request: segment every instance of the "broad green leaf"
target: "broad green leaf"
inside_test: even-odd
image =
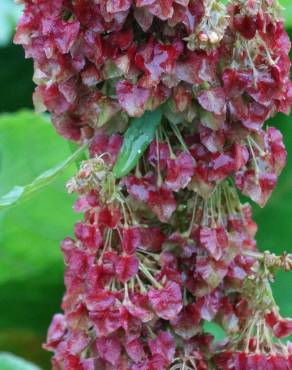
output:
[[[286,14],[287,14],[286,18],[285,19],[285,24],[287,28],[287,29],[291,30],[292,28],[292,4],[288,5],[290,6],[286,6],[285,13]]]
[[[162,112],[161,107],[152,112],[147,111],[139,118],[135,118],[130,121],[130,125],[124,136],[124,141],[114,169],[114,173],[118,178],[122,177],[126,175],[134,168],[145,151],[153,139],[157,128],[161,121],[162,116]]]
[[[291,0],[279,0],[280,4],[284,7],[283,15],[285,20],[285,25],[288,29],[292,28],[292,7]]]
[[[18,206],[5,209],[0,212],[0,253],[1,257],[0,280],[0,299],[3,303],[0,308],[0,330],[20,327],[37,330],[44,334],[51,318],[52,314],[58,310],[63,290],[63,258],[59,248],[60,241],[65,237],[71,234],[77,215],[72,211],[73,197],[68,195],[65,189],[65,183],[76,171],[76,167],[73,163],[62,175],[42,191]],[[28,111],[23,111],[16,114],[5,114],[0,116],[0,195],[8,192],[15,183],[21,185],[32,182],[38,175],[71,155],[69,146],[65,140],[57,135],[51,123],[42,117]],[[0,346],[4,351],[9,349]]]
[[[47,370],[51,368],[49,360],[50,354],[40,348],[45,339],[47,329],[54,313],[59,312],[62,295],[64,290],[63,278],[64,262],[59,246],[61,240],[68,236],[72,236],[73,225],[79,216],[74,213],[72,209],[74,197],[68,195],[64,186],[67,181],[76,171],[76,166],[73,162],[63,174],[42,191],[18,206],[4,209],[0,213],[0,345],[1,351],[11,352],[27,358]],[[16,184],[24,185],[33,181],[37,176],[72,154],[68,143],[56,133],[51,123],[45,118],[27,110],[14,114],[0,114],[0,195],[6,193]]]
[[[32,364],[25,360],[8,353],[0,353],[0,369],[3,370],[41,370],[40,368]]]
[[[20,15],[22,10],[22,6],[18,5],[12,0],[1,0],[0,5],[0,30],[1,28],[0,37],[0,46],[7,45],[10,41],[12,37],[15,27],[17,21]]]
[[[50,363],[51,355],[48,351],[43,350],[41,344],[45,342],[46,338],[47,328],[41,333],[37,332],[31,328],[27,329],[18,328],[15,326],[14,328],[10,328],[6,330],[1,329],[0,334],[0,353],[4,352],[13,354],[43,368],[45,370],[51,369]],[[36,307],[36,311],[40,308]]]
[[[85,150],[86,145],[81,147],[65,160],[48,170],[43,173],[35,179],[29,184],[25,186],[16,186],[10,191],[6,194],[0,198],[0,210],[4,208],[12,206],[18,204],[23,201],[27,199],[40,190],[49,185],[67,169],[81,154]]]
[[[62,175],[42,191],[18,206],[5,209],[0,212],[0,284],[8,284],[19,279],[24,282],[34,276],[41,282],[41,274],[44,274],[43,283],[47,285],[58,283],[62,285],[62,280],[63,259],[59,249],[59,242],[71,232],[76,216],[72,210],[73,197],[69,196],[65,189],[65,183],[76,171],[76,167],[73,163]],[[52,125],[48,120],[29,111],[22,111],[16,114],[4,114],[0,116],[0,196],[6,193],[16,184],[22,186],[31,182],[40,174],[71,155],[70,149],[66,141],[57,135]],[[10,291],[11,287],[7,286],[7,302],[10,294],[14,302],[14,295]],[[4,287],[0,286],[0,300],[5,291]],[[23,288],[19,285],[15,288],[22,292]],[[2,313],[0,307],[0,331]],[[26,318],[23,321],[24,325],[30,319]],[[12,322],[16,319],[10,313]],[[53,297],[55,301],[61,298]],[[16,311],[19,305],[14,305]],[[28,300],[27,310],[30,304]],[[37,290],[37,283],[34,290]],[[9,317],[9,312],[5,313]]]

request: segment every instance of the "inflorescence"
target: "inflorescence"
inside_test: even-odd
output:
[[[53,370],[220,370],[292,370],[292,347],[279,340],[292,333],[292,320],[282,318],[272,295],[269,283],[277,269],[291,270],[292,257],[288,255],[278,257],[269,253],[262,254],[257,251],[255,239],[257,228],[249,205],[240,203],[239,191],[261,206],[265,205],[287,160],[281,132],[263,124],[278,112],[288,114],[292,103],[292,85],[290,81],[289,39],[281,16],[281,8],[276,0],[231,0],[226,7],[220,0],[24,0],[25,11],[18,25],[15,42],[23,45],[27,57],[34,60],[34,81],[37,86],[33,97],[37,112],[48,111],[58,133],[67,139],[89,144],[89,158],[81,163],[80,171],[67,183],[68,192],[78,194],[74,209],[85,216],[74,227],[75,239],[67,238],[61,243],[66,265],[65,278],[66,291],[62,304],[63,314],[54,315],[45,348],[54,352]],[[123,135],[133,118],[161,108],[164,115],[152,142],[132,171],[120,179],[115,176],[113,169],[123,143]],[[205,321],[213,321],[224,329],[227,338],[218,344],[204,328]]]

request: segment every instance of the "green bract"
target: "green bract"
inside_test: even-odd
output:
[[[120,178],[127,175],[136,165],[138,161],[141,157],[153,139],[157,128],[161,121],[162,116],[162,112],[161,107],[152,112],[147,111],[139,118],[135,118],[130,121],[130,126],[124,135],[124,139],[122,147],[113,171],[116,177]]]

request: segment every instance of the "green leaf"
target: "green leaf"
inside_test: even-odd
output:
[[[4,209],[0,212],[0,249],[1,253],[0,274],[0,345],[1,351],[9,352],[28,359],[44,369],[50,369],[50,354],[40,348],[45,341],[46,333],[53,314],[60,311],[60,305],[64,289],[63,278],[64,266],[63,257],[59,247],[61,240],[68,236],[72,236],[73,225],[80,216],[71,210],[75,196],[68,196],[64,185],[67,181],[76,171],[76,167],[73,162],[61,176],[34,196],[16,207],[11,207]],[[22,111],[17,113],[0,115],[0,196],[8,192],[15,184],[24,185],[30,183],[39,175],[71,155],[70,147],[66,141],[56,133],[54,128],[47,118],[36,114],[30,111]]]
[[[7,45],[10,41],[14,31],[16,23],[20,15],[23,8],[22,6],[18,5],[12,0],[1,0],[0,5],[0,27],[1,31],[0,34],[0,46],[2,46]]]
[[[204,321],[203,327],[205,332],[212,334],[214,337],[215,342],[221,341],[222,340],[226,338],[226,334],[222,327],[212,321]]]
[[[291,0],[279,0],[280,3],[284,8],[283,14],[285,22],[285,26],[290,29],[292,26],[292,7]]]
[[[77,171],[74,163],[65,169],[63,174],[43,190],[17,207],[4,208],[0,213],[0,240],[1,258],[0,281],[1,301],[6,303],[0,307],[0,329],[19,326],[27,328],[32,327],[45,333],[52,313],[58,309],[63,289],[63,258],[58,245],[62,239],[72,233],[72,227],[78,216],[72,211],[73,197],[67,195],[64,184]],[[0,114],[0,196],[8,192],[15,184],[24,185],[30,183],[39,175],[71,155],[70,149],[66,141],[57,135],[51,123],[43,117],[29,111],[22,111],[15,114]],[[32,307],[38,307],[36,316]],[[45,307],[38,306],[46,301]]]
[[[54,167],[46,171],[39,176],[29,184],[25,186],[16,186],[10,191],[6,194],[0,198],[0,210],[4,208],[12,206],[18,204],[23,201],[27,199],[40,190],[49,185],[67,169],[81,154],[85,150],[86,145],[84,145],[75,152],[65,160],[58,164]]]
[[[161,121],[162,116],[162,112],[161,107],[152,112],[147,111],[139,118],[135,118],[130,121],[130,125],[124,136],[124,141],[119,155],[115,166],[113,171],[117,178],[120,178],[126,175],[134,168],[145,151],[153,139],[157,128]]]
[[[40,368],[30,363],[25,360],[8,353],[0,353],[0,369],[3,370],[41,370]]]

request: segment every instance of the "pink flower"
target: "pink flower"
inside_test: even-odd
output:
[[[149,292],[149,299],[152,306],[158,316],[166,320],[174,319],[179,312],[181,311],[182,307],[182,299],[181,288],[177,283],[173,282],[168,282],[165,286],[158,290],[156,289],[151,289]]]

